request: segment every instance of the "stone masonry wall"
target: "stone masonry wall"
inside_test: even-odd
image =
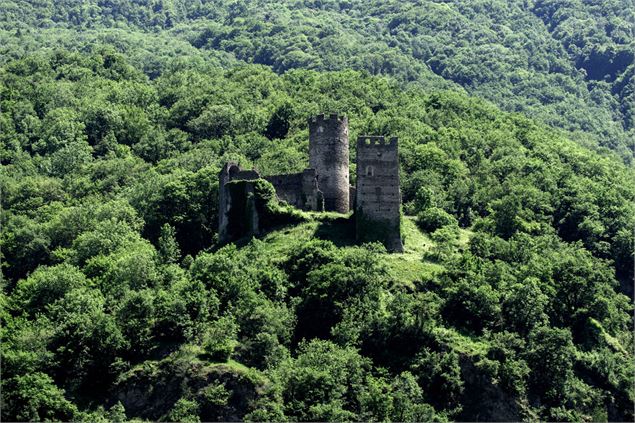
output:
[[[255,170],[242,170],[237,163],[229,162],[224,166],[219,174],[219,220],[218,233],[220,242],[225,243],[247,234],[255,235],[258,230],[258,217],[250,214],[244,214],[242,210],[248,211],[253,209],[252,205],[244,204],[240,196],[241,190],[229,183],[233,181],[254,181],[261,178],[260,174]],[[262,178],[268,181],[274,186],[277,198],[299,209],[319,211],[324,211],[324,201],[322,193],[318,188],[317,175],[315,169],[305,169],[302,173],[269,176]],[[253,187],[246,183],[244,189],[245,195],[253,191]]]
[[[318,188],[317,176],[314,169],[305,169],[302,173],[267,176],[263,177],[275,187],[277,197],[281,200],[299,209],[306,210],[323,211],[323,204],[322,193]]]
[[[236,162],[230,162],[225,164],[219,174],[219,219],[218,236],[221,243],[229,242],[237,236],[235,226],[248,222],[236,222],[236,219],[248,220],[249,225],[257,232],[257,221],[255,217],[251,216],[238,216],[232,211],[232,207],[239,207],[243,208],[242,200],[233,197],[237,197],[231,193],[228,183],[234,180],[243,180],[252,181],[261,177],[256,170],[242,170]],[[246,187],[245,190],[253,190],[253,187]],[[240,202],[240,205],[236,202]]]
[[[401,238],[401,225],[400,214],[401,196],[399,186],[398,142],[395,137],[388,140],[381,136],[360,136],[357,141],[357,176],[356,199],[356,230],[358,240],[363,241],[381,240],[390,251],[403,251],[403,246]]]
[[[327,115],[322,114],[309,119],[309,167],[316,171],[320,189],[323,193],[325,210],[343,213],[348,213],[349,209],[349,152],[348,121],[346,117],[335,114]]]
[[[360,136],[357,141],[357,180],[355,188],[349,185],[349,155],[348,122],[346,117],[331,114],[315,116],[309,120],[309,159],[311,167],[300,173],[268,176],[263,178],[273,185],[277,198],[299,209],[319,211],[325,210],[347,213],[354,204],[357,240],[361,242],[382,241],[389,251],[402,252],[403,248],[401,236],[401,200],[399,177],[398,142],[396,138],[386,139],[381,136]],[[258,233],[258,216],[250,212],[254,207],[247,198],[253,193],[253,184],[248,183],[262,178],[256,170],[242,170],[237,163],[226,163],[219,175],[219,239],[221,243],[230,242],[240,233]]]
[[[302,193],[302,173],[298,173],[294,174],[288,174],[268,176],[263,177],[275,187],[278,198],[283,201],[298,208],[303,208],[299,205],[303,202],[301,201]]]

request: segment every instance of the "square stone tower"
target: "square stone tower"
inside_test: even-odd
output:
[[[403,245],[401,237],[401,215],[400,210],[401,200],[399,174],[398,143],[397,137],[387,140],[382,136],[360,136],[357,141],[357,177],[355,214],[357,239],[362,242],[373,241],[382,241],[389,251],[398,252],[403,252]]]

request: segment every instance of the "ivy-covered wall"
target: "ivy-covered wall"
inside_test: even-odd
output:
[[[220,242],[228,242],[248,236],[256,236],[263,232],[276,226],[299,222],[304,219],[302,213],[290,206],[284,206],[280,204],[277,198],[275,189],[272,184],[264,179],[254,180],[236,180],[228,182],[224,185],[225,197],[228,204],[224,207],[227,219],[227,228]]]

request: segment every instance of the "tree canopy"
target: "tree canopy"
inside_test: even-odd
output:
[[[0,0],[0,147],[2,203],[0,325],[2,364],[2,419],[9,421],[429,421],[474,420],[633,421],[635,375],[632,290],[634,262],[635,188],[627,141],[633,130],[627,103],[632,96],[631,11],[619,1],[453,1],[381,2],[343,1],[243,2],[125,1],[41,2]],[[218,244],[218,172],[227,160],[271,174],[301,171],[308,161],[307,117],[324,111],[348,114],[351,140],[362,134],[398,136],[405,254],[388,254],[380,244],[357,244],[350,234],[350,217],[316,213],[296,224],[277,227],[260,237],[226,245]]]

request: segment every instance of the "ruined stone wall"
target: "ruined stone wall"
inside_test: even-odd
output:
[[[219,174],[219,224],[218,228],[219,240],[222,243],[230,242],[241,237],[259,234],[259,215],[253,202],[254,190],[254,184],[262,179],[258,171],[241,169],[237,163],[230,162],[225,165]],[[298,209],[320,211],[324,211],[324,202],[322,194],[318,187],[317,175],[315,169],[305,169],[302,173],[269,176],[262,178],[272,184],[277,200],[284,201]]]
[[[229,207],[228,202],[228,193],[225,187],[226,183],[230,181],[230,176],[229,169],[234,166],[237,167],[236,163],[229,162],[225,164],[219,173],[219,193],[218,216],[218,234],[220,242],[225,242],[227,238],[227,231],[228,219],[227,212]]]
[[[237,179],[226,184],[225,188],[227,191],[227,220],[226,241],[232,241],[247,236],[249,237],[258,235],[260,231],[259,224],[259,216],[256,205],[256,201],[254,185],[256,181]]]
[[[258,229],[257,216],[244,214],[253,209],[252,205],[246,203],[246,196],[244,200],[235,192],[236,188],[227,184],[232,181],[239,180],[253,181],[261,177],[256,170],[242,170],[236,162],[230,162],[225,164],[219,174],[219,217],[218,236],[221,243],[229,242],[245,232],[252,232],[257,233]],[[249,192],[253,192],[253,187],[245,185],[244,190],[244,195],[247,196]]]
[[[324,211],[324,197],[323,192],[319,187],[317,173],[315,169],[305,169],[302,174],[302,186],[304,206],[304,210],[320,211]]]
[[[349,186],[349,208],[350,210],[354,210],[356,202],[356,186],[351,186],[353,185]]]
[[[318,187],[317,176],[314,169],[306,169],[301,173],[267,176],[263,177],[275,187],[277,198],[299,209],[315,211],[323,211],[323,204],[322,193]]]
[[[325,210],[343,213],[348,213],[349,209],[349,150],[348,121],[346,117],[335,114],[329,115],[319,115],[309,119],[309,167],[316,170],[319,187],[323,194]]]
[[[390,251],[403,251],[400,214],[401,196],[399,186],[398,142],[395,137],[388,140],[381,136],[360,136],[357,141],[357,160],[356,213],[356,225],[357,239],[363,242],[377,240],[382,241]]]
[[[232,168],[230,171],[230,180],[255,180],[261,177],[259,173],[255,170],[242,170],[244,169],[233,170],[236,168]]]
[[[275,187],[277,198],[297,208],[302,208],[303,203],[302,200],[302,173],[298,173],[294,174],[287,174],[268,176],[263,177]]]
[[[241,236],[258,234],[259,228],[259,215],[253,199],[255,186],[262,191],[262,183],[266,184],[267,199],[280,199],[299,209],[320,211],[324,210],[345,213],[354,207],[357,239],[361,242],[381,240],[389,251],[404,251],[401,236],[401,196],[399,186],[398,140],[394,138],[387,140],[381,136],[360,136],[357,141],[357,181],[355,187],[349,186],[349,147],[347,118],[336,115],[320,115],[309,119],[309,157],[311,167],[300,173],[268,176],[262,179],[256,170],[242,170],[236,163],[226,163],[219,175],[219,239],[222,243],[231,241]],[[266,207],[263,216],[270,216],[273,223],[280,221],[282,209],[277,207]]]

